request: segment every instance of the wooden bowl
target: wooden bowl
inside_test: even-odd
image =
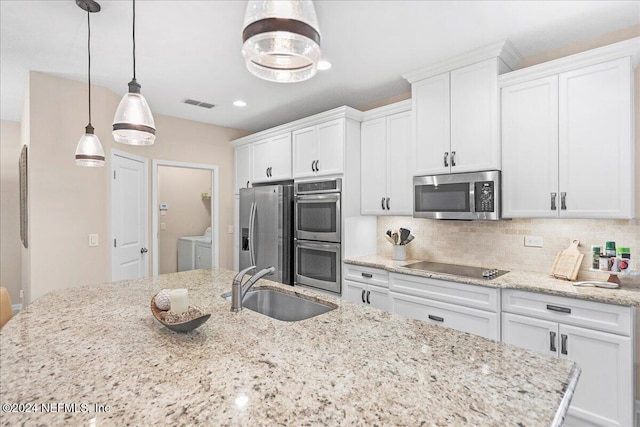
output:
[[[197,328],[206,322],[210,318],[210,314],[203,315],[185,322],[179,323],[168,323],[162,320],[161,316],[162,310],[158,309],[155,303],[155,296],[153,296],[151,300],[151,310],[155,318],[163,325],[169,329],[176,332],[189,332]]]

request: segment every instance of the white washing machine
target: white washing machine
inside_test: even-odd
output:
[[[208,227],[203,236],[192,236],[180,237],[178,240],[178,272],[197,269],[212,268],[212,256],[211,227]]]

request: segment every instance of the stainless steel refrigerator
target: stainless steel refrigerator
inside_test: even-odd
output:
[[[240,189],[239,198],[239,211],[240,243],[239,266],[240,270],[255,265],[256,271],[272,266],[276,269],[275,274],[266,278],[286,284],[293,285],[293,182],[281,184],[258,186],[252,188]]]

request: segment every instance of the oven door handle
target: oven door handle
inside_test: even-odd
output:
[[[255,219],[257,207],[255,202],[252,202],[250,210],[249,225],[249,249],[250,265],[256,265],[255,246],[254,241],[255,223]]]
[[[313,203],[323,203],[336,201],[340,201],[340,193],[327,193],[323,194],[314,194],[296,195],[294,199],[296,202]]]
[[[321,243],[305,241],[298,240],[296,245],[300,248],[307,249],[327,250],[337,252],[339,253],[340,247],[340,243]]]

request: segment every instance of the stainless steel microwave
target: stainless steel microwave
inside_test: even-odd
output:
[[[413,184],[414,210],[413,217],[421,218],[463,220],[499,220],[501,215],[501,205],[500,201],[501,187],[501,176],[500,171],[488,171],[414,177]]]

